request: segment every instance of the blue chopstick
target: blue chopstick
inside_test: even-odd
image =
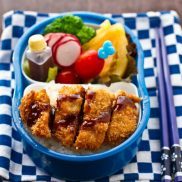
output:
[[[159,90],[158,94],[159,102],[161,110],[160,114],[161,114],[160,122],[161,134],[161,140],[162,138],[161,147],[161,167],[162,181],[164,182],[168,182],[172,181],[171,172],[171,167],[170,152],[169,133],[167,119],[167,108],[165,88],[164,82],[164,78],[162,62],[162,58],[160,52],[160,47],[161,47],[160,43],[159,32],[157,28],[156,30],[156,46],[157,50],[156,57],[157,64],[158,82],[158,90]]]
[[[168,99],[168,105],[169,121],[168,119],[170,137],[171,147],[171,156],[172,166],[174,177],[174,181],[182,181],[182,165],[181,148],[179,144],[179,135],[177,125],[176,117],[176,113],[174,104],[172,86],[170,76],[168,61],[165,44],[163,29],[164,28],[160,27],[159,32],[159,33],[161,40],[161,49],[162,59],[164,71],[164,77],[166,94]]]
[[[160,56],[157,63],[159,68],[158,71],[158,75],[160,78],[162,74],[163,76],[163,77],[159,79],[163,80],[163,85],[162,87],[159,82],[159,90],[163,87],[163,94],[164,94],[167,101],[167,105],[166,103],[167,109],[167,118],[166,123],[168,126],[168,132],[167,132],[170,137],[170,148],[171,156],[172,168],[172,172],[174,179],[175,182],[182,181],[182,163],[181,152],[181,148],[179,144],[179,135],[177,125],[175,108],[174,104],[172,88],[170,76],[169,68],[166,50],[164,36],[162,27],[160,27],[157,31],[156,35],[158,35],[157,37],[158,43],[159,41],[158,49],[157,49],[160,54]],[[162,129],[164,133],[165,131],[162,127],[161,129]],[[164,111],[161,107],[161,111],[164,112]],[[162,105],[160,106],[164,107],[166,106]],[[162,138],[162,139],[164,143],[164,138]],[[160,73],[161,71],[162,73],[161,75]],[[161,123],[163,122],[161,119]]]

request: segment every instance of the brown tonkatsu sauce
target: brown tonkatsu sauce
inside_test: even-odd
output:
[[[37,64],[37,63],[42,61],[43,58],[41,56],[37,56],[37,60],[36,63],[30,59],[28,59],[29,61],[28,60],[30,71],[30,76],[33,80],[45,82],[48,76],[48,72],[49,68],[54,66],[53,63],[52,57],[50,57],[47,61],[42,64]]]
[[[91,105],[90,107],[90,102],[91,102],[95,95],[95,92],[93,91],[88,91],[85,98],[87,102],[87,104],[85,106],[85,111],[88,112],[89,112]]]
[[[60,94],[57,99],[57,105],[59,102],[66,101],[72,101],[80,98],[82,97],[78,94],[74,94],[68,95]]]
[[[57,107],[60,107],[61,102],[64,101],[73,101],[82,97],[81,96],[80,94],[74,94],[68,95],[60,94],[57,99]]]
[[[48,110],[50,107],[50,105],[49,104],[41,103],[36,101],[34,102],[30,105],[30,112],[28,116],[27,123],[28,126],[30,127],[35,124],[37,120],[40,116],[41,112]]]
[[[86,95],[86,99],[88,100],[92,100],[95,95],[95,92],[93,91],[88,91]]]
[[[111,113],[109,112],[102,112],[97,118],[89,119],[85,119],[83,122],[82,127],[81,125],[82,129],[89,127],[93,127],[96,123],[101,122],[105,122],[106,123],[110,121]]]
[[[59,126],[66,127],[69,125],[72,125],[73,126],[77,124],[76,121],[78,120],[79,116],[78,114],[78,116],[70,114],[70,115],[65,116],[64,119],[60,119],[60,120],[54,123],[54,130],[58,130],[57,129]],[[82,94],[75,94],[67,95],[61,94],[58,96],[57,103],[57,107],[60,107],[61,102],[66,101],[74,101],[74,100],[82,98],[82,95],[85,93],[80,93]]]
[[[75,122],[74,121],[78,120],[77,119],[77,116],[73,115],[68,115],[63,119],[58,120],[60,121],[55,122],[54,127],[56,129],[60,126],[66,127],[71,124]]]
[[[118,111],[124,108],[128,105],[129,105],[134,108],[136,108],[136,107],[133,101],[127,97],[125,96],[119,96],[117,99],[116,103],[114,107],[114,111]]]

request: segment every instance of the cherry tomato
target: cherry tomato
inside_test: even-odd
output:
[[[56,77],[56,83],[60,83],[71,84],[76,84],[80,83],[80,81],[78,75],[73,71],[75,70],[69,69],[65,69],[64,71],[64,69],[58,73]]]
[[[85,81],[96,77],[101,71],[104,65],[104,59],[99,58],[98,55],[97,51],[93,50],[89,50],[85,52],[84,52],[75,63],[75,70],[77,74],[78,74],[81,79]]]

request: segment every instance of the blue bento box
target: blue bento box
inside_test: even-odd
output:
[[[92,180],[100,178],[111,175],[119,170],[129,163],[136,154],[141,138],[143,132],[148,122],[149,117],[150,113],[150,106],[149,99],[145,84],[144,77],[144,58],[143,51],[139,42],[139,41],[133,34],[129,28],[125,26],[125,30],[130,36],[132,40],[137,46],[137,65],[138,73],[133,82],[137,86],[139,95],[142,99],[141,104],[141,119],[139,124],[135,132],[125,141],[121,144],[109,150],[100,153],[81,156],[77,155],[66,154],[62,154],[49,149],[43,146],[34,140],[27,132],[24,128],[20,117],[18,108],[22,97],[24,89],[27,84],[25,78],[22,73],[21,67],[21,63],[24,52],[27,46],[29,37],[36,33],[41,33],[46,25],[52,22],[54,19],[65,15],[66,13],[58,15],[60,16],[48,18],[40,23],[37,24],[30,28],[20,39],[16,47],[13,55],[13,59],[15,74],[15,78],[16,82],[12,105],[13,119],[17,130],[21,135],[25,150],[32,159],[36,165],[44,170],[49,174],[53,176],[61,179],[72,180]],[[71,14],[76,15],[82,18],[84,22],[90,24],[97,25],[101,24],[104,20],[109,19],[112,24],[117,22],[111,18],[106,17],[100,14],[93,13],[87,12],[70,12]]]

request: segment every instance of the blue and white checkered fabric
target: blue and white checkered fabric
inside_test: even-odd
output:
[[[168,12],[152,12],[136,14],[114,14],[116,15],[106,14],[106,16],[111,16],[120,22],[124,23],[132,29],[135,35],[139,38],[144,50],[145,58],[144,66],[145,70],[145,80],[149,92],[151,105],[151,114],[148,125],[143,134],[142,140],[137,154],[131,162],[123,169],[118,172],[114,175],[97,181],[117,181],[121,180],[128,181],[144,180],[147,181],[151,180],[156,181],[160,181],[160,143],[159,110],[158,105],[156,79],[157,81],[156,61],[155,29],[161,24],[164,30],[165,36],[165,42],[169,61],[171,78],[173,87],[174,100],[177,114],[177,122],[179,130],[180,140],[182,146],[182,33],[177,14],[173,11]],[[11,101],[14,85],[14,75],[12,63],[12,52],[18,40],[27,29],[34,24],[41,21],[49,16],[52,16],[56,14],[42,14],[34,12],[22,11],[10,11],[4,15],[3,24],[3,30],[0,47],[0,176],[11,181],[30,181],[34,180],[49,181],[60,181],[49,176],[36,167],[24,150],[20,137],[13,125],[11,111]]]

